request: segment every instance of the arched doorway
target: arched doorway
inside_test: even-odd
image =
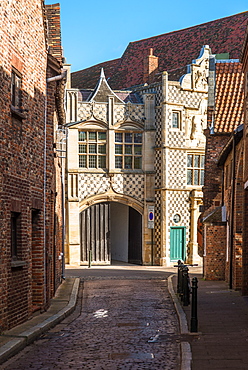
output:
[[[91,206],[81,212],[80,217],[81,251],[81,263],[88,262],[89,257],[89,253],[91,253],[93,264],[110,264],[112,260],[132,263],[137,264],[142,264],[142,215],[132,207],[116,202],[102,202]]]

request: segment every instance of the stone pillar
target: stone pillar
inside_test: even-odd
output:
[[[80,174],[78,174],[78,129],[68,129],[67,171],[67,194],[68,198],[67,213],[67,236],[66,261],[67,263],[80,265],[80,222],[79,224],[80,217],[79,212],[78,183]]]
[[[63,69],[67,70],[67,78],[66,85],[66,89],[71,89],[71,64],[64,64],[63,67]]]
[[[77,201],[73,202],[71,200],[68,204],[68,211],[69,215],[68,224],[69,254],[68,258],[69,260],[69,264],[73,264],[80,265],[80,235],[79,214],[79,206]]]
[[[188,246],[187,263],[193,264],[197,264],[202,265],[202,257],[200,257],[198,253],[197,232],[197,224],[200,213],[199,210],[199,205],[203,204],[203,195],[202,191],[194,190],[192,190],[190,194],[190,200],[191,204],[190,213],[190,240]]]
[[[168,103],[167,105],[168,97],[168,73],[163,71],[162,78],[162,103],[161,126],[161,169],[160,167],[161,175],[161,250],[160,265],[169,265],[170,261],[169,256],[168,245],[169,247],[167,220],[167,192],[168,178],[168,174],[166,170],[167,166],[168,151],[167,144],[167,115]]]
[[[155,194],[154,190],[155,184],[155,165],[154,161],[155,153],[154,155],[155,137],[155,94],[151,93],[148,93],[143,96],[145,108],[145,129],[143,135],[143,163],[142,167],[144,171],[145,181],[144,197],[145,201],[144,200],[143,231],[143,260],[144,264],[154,264],[154,240],[152,240],[153,234],[153,230],[148,228],[148,206],[154,206],[155,202]]]

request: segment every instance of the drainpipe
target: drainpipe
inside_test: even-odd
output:
[[[235,186],[235,167],[236,155],[235,138],[235,134],[233,134],[233,154],[232,158],[233,162],[232,171],[232,180],[231,199],[231,210],[230,215],[231,213],[230,232],[230,257],[229,276],[229,288],[232,289],[233,287],[233,259],[234,239],[234,206]]]
[[[53,82],[54,81],[58,81],[63,79],[67,77],[67,71],[68,70],[64,69],[62,70],[62,74],[48,78],[47,79],[47,83]]]

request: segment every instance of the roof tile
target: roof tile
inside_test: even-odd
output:
[[[243,123],[243,109],[244,95],[243,90],[244,76],[242,72],[242,64],[238,62],[230,63],[216,63],[216,88],[215,92],[216,96],[215,103],[215,132],[231,132],[237,128],[237,126]]]
[[[121,58],[110,61],[76,72],[72,73],[72,86],[79,88],[94,88],[97,82],[101,67],[103,67],[107,78],[110,78],[109,83],[113,89],[118,89],[129,88],[143,83],[143,62],[148,50],[153,47],[154,55],[159,58],[159,72],[166,70],[168,72],[179,69],[189,64],[195,59],[203,45],[209,44],[213,54],[229,53],[231,59],[239,59],[241,56],[241,52],[245,36],[246,27],[248,18],[248,11],[245,12],[184,29],[141,40],[134,42],[130,42]]]

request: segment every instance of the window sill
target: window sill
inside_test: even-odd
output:
[[[22,113],[22,110],[13,106],[12,104],[11,106],[11,114],[17,118],[23,120],[21,119],[26,119],[26,117],[24,113]]]
[[[26,265],[26,261],[18,260],[12,260],[11,263],[11,268],[15,268],[24,267]]]

